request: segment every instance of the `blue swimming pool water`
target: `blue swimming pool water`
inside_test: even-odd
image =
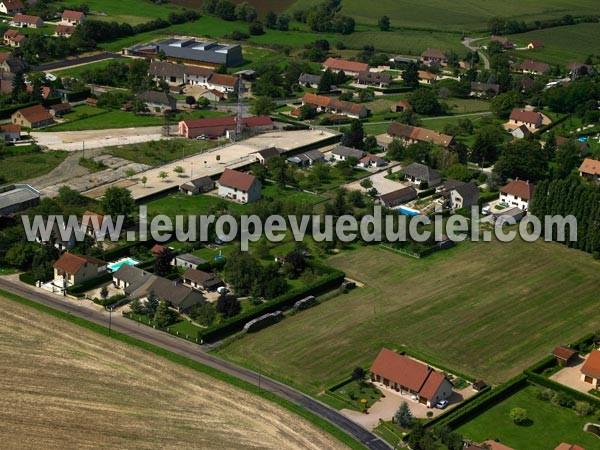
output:
[[[401,213],[405,215],[411,216],[415,216],[420,214],[420,211],[415,210],[407,207],[401,206],[396,209]]]
[[[107,267],[111,272],[115,272],[118,271],[120,267],[124,264],[126,264],[132,266],[138,265],[140,261],[134,258],[128,257],[127,257],[110,264],[109,263]]]
[[[580,137],[577,139],[581,142],[587,142],[589,138],[587,137]]]

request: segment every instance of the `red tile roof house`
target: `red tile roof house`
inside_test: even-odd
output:
[[[213,73],[208,80],[206,87],[209,89],[214,89],[224,93],[238,92],[239,88],[240,78],[224,74]]]
[[[493,37],[492,35],[491,41],[495,41],[500,42],[505,50],[511,50],[515,48],[516,46],[515,44],[511,42],[508,38],[494,35]]]
[[[419,402],[431,408],[436,405],[439,401],[448,399],[453,394],[453,384],[441,373],[436,371],[428,365],[403,355],[398,354],[383,347],[370,369],[372,382],[382,383],[385,387],[404,393],[416,395]]]
[[[442,50],[429,48],[421,54],[421,60],[424,64],[429,66],[434,65],[447,66],[448,60],[446,54]]]
[[[53,35],[56,37],[63,37],[68,38],[72,36],[75,32],[77,27],[69,25],[60,24],[56,26],[55,31]]]
[[[409,102],[405,100],[401,100],[393,104],[390,108],[391,112],[396,112],[413,111],[413,107],[412,106]]]
[[[335,98],[310,93],[306,93],[302,99],[302,104],[305,105],[307,104],[316,107],[317,112],[326,112],[334,114],[340,114],[352,118],[363,118],[368,116],[370,112],[364,105],[347,101],[339,100]]]
[[[543,117],[539,112],[527,111],[522,109],[516,108],[512,110],[509,119],[509,126],[512,128],[517,128],[522,125],[524,125],[531,129],[539,129],[542,125]]]
[[[53,116],[41,105],[36,105],[15,111],[11,117],[12,123],[28,128],[40,128],[54,123]]]
[[[4,135],[5,142],[13,142],[21,139],[21,128],[19,125],[9,124],[0,125],[0,133]]]
[[[82,225],[86,224],[86,234],[91,237],[95,238],[100,235],[102,225],[104,220],[104,215],[100,214],[90,211],[85,211],[82,216],[80,224]],[[107,236],[109,232],[105,232]]]
[[[595,160],[590,158],[585,158],[583,162],[579,168],[580,176],[585,177],[596,180],[596,182],[600,183],[600,161]]]
[[[516,179],[500,189],[500,201],[505,203],[513,207],[517,207],[524,211],[529,209],[535,188],[534,184]]]
[[[197,119],[192,119],[180,121],[178,127],[178,134],[187,138],[195,138],[202,135],[219,137],[222,136],[228,136],[236,130],[236,116],[211,118]],[[274,126],[272,120],[267,116],[257,116],[253,117],[243,117],[243,130],[253,134],[263,131],[272,130]]]
[[[61,17],[61,22],[67,25],[75,26],[86,22],[86,16],[83,12],[70,10],[64,10]]]
[[[343,71],[346,75],[354,77],[358,77],[359,73],[365,71],[369,71],[370,68],[368,64],[329,57],[323,64],[323,70],[330,69],[332,72],[337,73]]]
[[[15,15],[10,23],[11,26],[26,28],[41,28],[44,26],[43,21],[39,16],[25,15],[20,13]]]
[[[455,143],[453,136],[438,133],[432,130],[408,125],[397,122],[392,122],[388,125],[387,132],[388,136],[402,140],[407,144],[412,144],[418,142],[430,142],[436,145],[440,145],[446,148],[453,146]]]
[[[595,349],[591,351],[581,369],[581,381],[591,384],[591,388],[596,388],[600,387],[600,351]]]
[[[24,34],[22,34],[19,30],[9,29],[4,34],[3,38],[4,44],[8,46],[17,48],[21,46],[27,38]]]
[[[529,60],[521,63],[517,70],[524,73],[531,73],[539,75],[549,74],[550,70],[550,66],[545,63]]]
[[[541,48],[543,47],[543,42],[538,40],[533,40],[535,41],[531,41],[527,46],[528,49],[532,49]]]
[[[20,13],[24,10],[24,3],[20,0],[4,0],[0,2],[0,13],[11,15],[15,14]]]
[[[584,448],[576,444],[561,443],[553,450],[585,450]]]
[[[98,259],[89,256],[81,255],[76,255],[72,253],[64,253],[54,264],[54,278],[64,280],[66,287],[82,283],[99,277],[107,273],[107,263]]]
[[[261,182],[255,177],[247,173],[226,168],[218,182],[218,196],[244,204],[251,203],[260,200],[261,196]]]

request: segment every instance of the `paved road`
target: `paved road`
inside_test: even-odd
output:
[[[464,46],[465,46],[470,50],[478,53],[480,57],[484,64],[484,68],[489,71],[490,65],[489,60],[486,54],[480,50],[480,47],[472,44],[477,41],[481,40],[486,38],[470,38],[466,37],[462,42]]]
[[[368,448],[374,450],[390,450],[390,446],[371,432],[350,420],[339,412],[303,393],[288,386],[250,370],[220,359],[203,351],[202,347],[141,324],[136,323],[115,313],[112,318],[112,329],[199,362],[257,386],[260,382],[261,389],[275,394],[323,418],[353,437]],[[0,289],[4,290],[36,302],[104,326],[108,325],[108,313],[94,308],[41,291],[31,286],[21,283],[13,277],[0,277]]]
[[[93,54],[95,55],[86,56],[47,63],[33,67],[32,70],[39,72],[48,71],[67,68],[69,67],[86,64],[103,60],[108,59],[120,58],[122,55],[118,53],[104,52],[103,53]]]

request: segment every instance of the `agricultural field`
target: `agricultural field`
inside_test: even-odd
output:
[[[118,146],[106,147],[103,152],[108,154],[135,162],[152,166],[157,166],[189,155],[206,151],[219,145],[219,141],[202,141],[182,139],[170,140],[152,141],[141,143],[129,144]]]
[[[576,15],[597,14],[597,2],[593,0],[584,0],[574,3],[568,0],[549,0],[542,3],[537,0],[508,0],[501,2],[493,0],[461,0],[453,2],[443,2],[439,0],[424,0],[420,1],[410,0],[378,0],[376,8],[366,8],[365,3],[360,0],[342,0],[342,13],[354,17],[357,23],[375,25],[381,16],[386,15],[391,19],[392,27],[419,29],[450,30],[461,32],[485,30],[488,20],[493,17],[500,16],[519,21],[524,20],[529,22],[540,19],[557,18],[567,14]],[[297,9],[306,10],[319,3],[321,0],[297,0],[289,10]]]
[[[116,21],[120,23],[125,22],[134,25],[152,20],[158,18],[165,18],[174,10],[180,9],[167,4],[160,5],[148,0],[129,0],[125,1],[113,0],[90,0],[85,2],[89,7],[90,11],[90,16],[95,20],[99,20]],[[65,7],[73,6],[77,6],[82,3],[77,0],[61,0],[59,3]]]
[[[246,364],[260,365],[265,372],[301,387],[312,393],[317,393],[349,376],[353,368],[359,365],[368,367],[383,346],[398,350],[405,346],[426,360],[493,383],[503,382],[546,355],[556,344],[572,341],[600,327],[600,307],[597,301],[597,279],[600,263],[589,255],[552,243],[515,241],[509,244],[464,242],[454,248],[418,260],[378,247],[361,247],[357,250],[342,252],[326,261],[366,285],[285,320],[254,335],[245,337],[220,350],[224,356]]]
[[[305,420],[278,406],[236,387],[138,348],[127,345],[5,298],[0,298],[0,355],[3,361],[12,361],[4,366],[0,384],[3,394],[0,400],[0,438],[5,448],[36,447],[38,442],[48,449],[77,448],[96,446],[107,448],[197,448],[214,449],[231,448],[342,449],[343,445]]]
[[[24,148],[23,153],[4,157],[0,166],[0,184],[8,183],[12,183],[44,175],[48,173],[61,164],[68,155],[68,152],[60,151],[55,151],[44,153],[39,152],[35,153],[27,153]]]
[[[579,445],[587,449],[598,448],[598,436],[583,431],[583,426],[589,422],[594,422],[595,418],[578,416],[573,410],[562,407],[540,399],[534,394],[542,388],[528,386],[473,419],[456,430],[467,438],[479,441],[490,439],[497,439],[502,443],[516,449],[545,450],[554,448],[562,442]],[[529,421],[520,426],[513,423],[509,416],[510,410],[517,407],[526,409]]]
[[[509,52],[516,57],[524,58],[547,62],[547,63],[564,65],[570,62],[578,62],[583,63],[589,55],[600,55],[600,23],[586,23],[580,24],[533,31],[520,34],[511,35],[510,39],[520,47],[525,46],[533,40],[540,40],[545,44],[543,48],[531,50],[515,51]]]

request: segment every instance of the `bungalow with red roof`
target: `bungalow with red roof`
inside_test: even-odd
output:
[[[581,177],[585,177],[596,181],[596,182],[600,183],[600,161],[593,159],[589,158],[585,158],[583,162],[579,168],[579,172]]]
[[[372,382],[382,383],[386,387],[404,393],[416,395],[419,403],[432,407],[442,400],[446,400],[452,395],[453,385],[444,374],[436,371],[428,365],[390,350],[382,348],[370,369]]]
[[[76,27],[71,25],[59,24],[55,27],[55,31],[53,35],[53,36],[58,37],[63,37],[68,38],[72,36],[75,32],[76,31]]]
[[[202,135],[215,137],[228,136],[235,132],[238,119],[234,116],[227,117],[221,117],[183,120],[179,122],[178,129],[178,134],[187,138],[195,138]],[[262,131],[272,130],[274,125],[270,117],[266,116],[243,117],[243,131],[251,134],[255,134]]]
[[[96,258],[84,255],[76,255],[72,253],[64,253],[54,264],[54,276],[55,280],[64,280],[65,287],[76,285],[99,277],[107,273],[107,263]]]
[[[403,124],[399,122],[392,122],[388,125],[387,132],[388,136],[392,138],[397,138],[409,145],[418,142],[429,142],[436,145],[440,145],[446,148],[453,146],[455,142],[452,136],[435,132],[435,131],[409,125]]]
[[[590,352],[587,358],[580,370],[581,372],[581,381],[591,384],[594,389],[600,387],[600,351],[595,349]]]
[[[85,211],[82,216],[80,224],[86,228],[85,233],[89,236],[95,239],[101,236],[102,232],[102,228],[104,220],[104,215],[100,214],[90,211]],[[109,233],[105,230],[104,232],[105,236]]]
[[[369,71],[370,69],[368,64],[329,57],[323,64],[323,70],[330,69],[332,72],[337,73],[343,71],[345,74],[357,78],[360,72]]]
[[[448,59],[444,51],[437,49],[433,48],[429,48],[421,54],[421,59],[422,63],[428,66],[436,65],[441,66],[448,66]]]
[[[11,115],[11,119],[12,123],[28,128],[40,128],[54,123],[53,116],[41,105],[34,105],[17,111]]]
[[[76,26],[85,23],[86,17],[85,13],[78,11],[68,10],[64,10],[61,17],[61,22],[67,25]]]
[[[553,450],[585,450],[584,448],[576,444],[561,443]]]
[[[542,126],[543,116],[539,112],[523,110],[525,109],[516,108],[512,110],[509,119],[509,128],[517,128],[522,125],[524,125],[530,129],[537,129]]]
[[[539,75],[544,75],[550,73],[550,67],[548,64],[531,60],[527,60],[522,62],[517,68],[517,71],[524,73],[529,73]]]
[[[376,167],[381,167],[387,164],[387,160],[384,158],[377,155],[369,154],[360,159],[358,164],[365,168]]]
[[[304,105],[308,104],[314,106],[318,112],[325,112],[342,115],[352,118],[363,118],[368,116],[370,112],[364,105],[347,101],[340,100],[332,97],[318,95],[311,93],[305,93],[302,99],[302,104]]]
[[[413,107],[412,106],[409,102],[405,100],[402,100],[395,103],[390,106],[390,111],[393,112],[400,113],[406,111],[413,111]]]
[[[495,41],[501,43],[504,49],[507,50],[513,50],[516,46],[515,44],[511,42],[508,38],[495,35],[491,37],[490,41]]]
[[[557,347],[552,351],[552,355],[556,358],[557,362],[560,366],[564,366],[568,365],[570,361],[578,355],[578,351],[568,346],[562,345]]]
[[[210,77],[205,87],[209,89],[214,89],[224,93],[228,93],[237,92],[239,89],[240,78],[229,75],[216,73],[213,73]]]
[[[38,16],[28,15],[17,13],[13,18],[10,23],[11,26],[23,28],[41,28],[44,26],[42,18]]]
[[[10,29],[4,33],[3,38],[4,45],[16,48],[20,47],[24,43],[27,37],[18,30]]]
[[[0,125],[0,133],[4,135],[4,139],[5,143],[14,142],[21,139],[21,128],[19,125],[11,124]]]
[[[261,196],[261,182],[253,175],[243,172],[226,168],[218,181],[218,196],[244,204],[254,202],[260,200]]]
[[[500,201],[509,205],[520,209],[526,211],[529,209],[531,200],[532,200],[535,187],[533,183],[516,179],[500,189]]]
[[[15,14],[20,13],[24,10],[24,3],[20,0],[2,0],[0,3],[0,13],[11,15]]]

